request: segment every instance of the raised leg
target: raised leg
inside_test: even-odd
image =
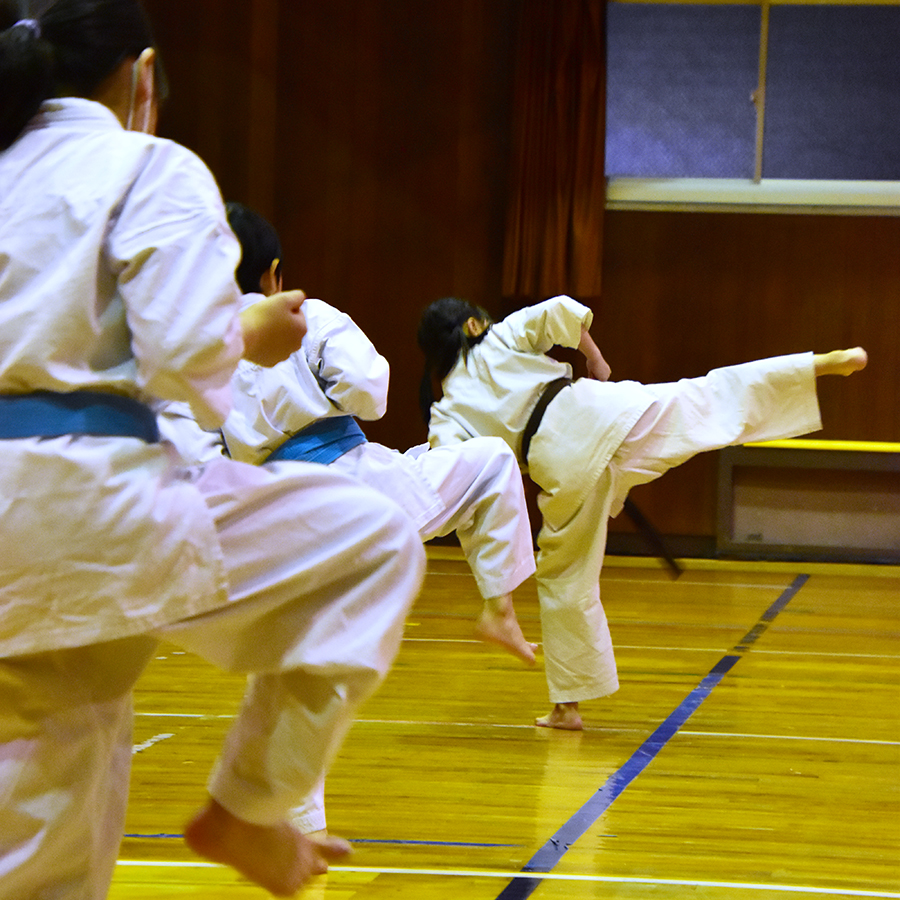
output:
[[[311,877],[327,872],[328,864],[349,854],[349,845],[340,839],[328,838],[318,842],[309,839],[287,822],[274,825],[256,825],[240,819],[211,799],[185,828],[185,841],[194,852],[207,859],[230,867],[276,896],[287,897],[294,895]]]
[[[486,599],[475,626],[476,635],[483,641],[497,645],[508,651],[529,665],[534,665],[537,645],[526,641],[516,615],[511,594],[507,594],[500,597]]]
[[[209,800],[186,828],[186,841],[199,855],[229,865],[278,896],[290,896],[312,875],[326,871],[328,861],[347,854],[347,843],[336,838],[314,846],[290,821],[291,813],[323,780],[359,705],[380,684],[398,650],[406,615],[418,592],[424,569],[424,550],[411,520],[386,497],[322,465],[283,462],[261,467],[208,464],[197,482],[215,515],[232,599],[227,607],[161,628],[160,635],[228,670],[250,673],[242,708],[230,730],[209,783]]]

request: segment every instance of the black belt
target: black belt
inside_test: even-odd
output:
[[[527,463],[528,453],[531,441],[539,426],[547,407],[560,391],[571,383],[571,379],[567,377],[561,377],[547,384],[543,390],[522,432],[521,455],[523,462]]]
[[[77,391],[66,393],[39,391],[33,393],[0,396],[0,439],[18,439],[32,437],[53,437],[76,434],[138,438],[148,443],[157,443],[159,438],[156,416],[150,408],[136,400],[123,396],[91,391]]]

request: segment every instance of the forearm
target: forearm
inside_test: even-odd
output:
[[[605,381],[609,379],[611,370],[595,342],[586,328],[582,326],[581,333],[581,338],[577,347],[578,351],[584,355],[587,362],[588,376],[597,380]]]

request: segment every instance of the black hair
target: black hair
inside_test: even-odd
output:
[[[229,225],[241,244],[242,252],[241,260],[236,270],[237,281],[243,293],[259,292],[261,278],[270,268],[273,261],[282,259],[282,250],[279,236],[273,225],[261,215],[243,204],[236,202],[227,202],[226,209]]]
[[[434,381],[441,382],[452,369],[461,355],[465,357],[471,348],[478,344],[486,335],[487,329],[477,336],[466,335],[464,324],[470,317],[490,324],[492,320],[489,314],[482,308],[458,297],[445,297],[430,304],[421,314],[417,335],[418,344],[425,357],[425,366],[420,388],[420,409],[426,422],[430,419],[430,407],[434,400]]]
[[[139,0],[57,0],[38,16],[30,19],[22,12],[27,4],[13,0],[0,0],[0,149],[4,149],[14,142],[45,100],[57,96],[91,97],[102,83],[127,58],[137,59],[144,50],[154,46],[152,31]],[[163,99],[167,92],[165,75],[157,59],[155,74],[157,99]]]

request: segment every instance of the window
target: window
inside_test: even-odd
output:
[[[899,4],[795,3],[698,3],[612,2],[608,4],[607,45],[607,149],[608,200],[610,206],[678,205],[724,208],[749,204],[764,210],[781,208],[892,214],[900,214],[900,16]]]

